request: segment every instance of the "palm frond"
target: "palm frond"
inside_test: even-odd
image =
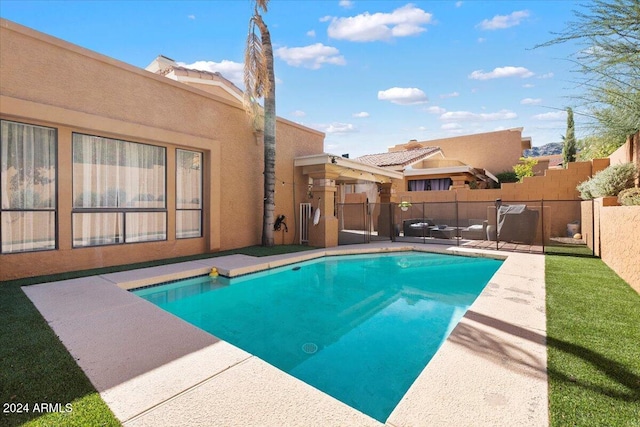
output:
[[[269,0],[256,0],[256,7],[260,9],[264,12],[268,12],[268,6]]]
[[[260,129],[261,115],[261,110],[257,100],[264,97],[269,89],[268,71],[266,65],[266,60],[262,46],[261,37],[255,32],[256,23],[255,16],[250,19],[249,30],[245,52],[244,81],[245,86],[244,101],[245,110],[252,120],[256,129]]]

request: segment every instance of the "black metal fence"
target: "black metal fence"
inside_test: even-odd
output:
[[[576,200],[540,200],[536,201],[498,200],[491,202],[421,202],[403,206],[396,203],[375,203],[338,204],[336,211],[339,223],[339,245],[387,241],[463,246],[464,247],[535,253],[564,253],[592,255],[594,230],[581,230],[581,223],[592,224],[593,218],[582,219],[581,202]]]

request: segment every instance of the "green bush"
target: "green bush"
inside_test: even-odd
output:
[[[517,182],[519,181],[518,177],[514,171],[505,171],[496,175],[497,180],[498,179],[499,184],[506,183],[512,183]]]
[[[638,172],[633,163],[619,164],[613,165],[597,173],[590,179],[579,184],[576,189],[581,193],[581,199],[588,200],[598,197],[611,196],[617,196],[621,191],[634,186],[634,182]]]
[[[619,193],[618,197],[618,201],[621,205],[628,206],[640,206],[640,188],[635,187],[633,188],[629,188]]]

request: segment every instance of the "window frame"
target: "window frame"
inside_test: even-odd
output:
[[[0,127],[3,122],[13,123],[25,126],[37,127],[50,130],[53,130],[54,136],[55,170],[54,177],[55,181],[54,188],[54,208],[39,208],[20,209],[12,208],[4,209],[0,202],[0,255],[5,255],[20,254],[38,252],[54,251],[59,249],[59,190],[59,141],[58,128],[51,127],[13,120],[5,119],[0,119]],[[6,252],[3,250],[2,231],[2,222],[1,217],[4,212],[53,212],[54,216],[53,235],[54,244],[53,247],[38,249],[32,249]],[[0,184],[0,194],[2,191],[2,187]],[[0,148],[2,143],[0,139]]]
[[[175,211],[176,219],[175,224],[176,240],[202,238],[204,235],[204,202],[203,198],[204,192],[204,153],[200,151],[180,148],[176,148],[175,153],[176,178],[175,206]],[[196,153],[200,155],[200,197],[199,195],[200,203],[200,208],[178,208],[179,200],[179,194],[178,181],[177,177],[179,168],[178,165],[179,157],[178,152],[180,151],[190,153]],[[178,237],[178,212],[200,212],[199,236],[192,236]]]
[[[168,219],[167,196],[168,185],[167,184],[168,168],[167,155],[168,149],[166,146],[121,139],[105,136],[80,132],[72,132],[71,141],[71,156],[72,180],[71,191],[73,200],[72,201],[71,217],[72,221],[71,228],[71,240],[73,249],[91,248],[98,247],[148,243],[168,241]],[[164,192],[163,196],[164,207],[160,208],[118,207],[94,207],[84,208],[75,206],[75,200],[74,193],[76,177],[74,171],[75,162],[74,135],[102,138],[121,142],[144,145],[163,149],[164,155]],[[76,239],[75,233],[75,214],[90,214],[92,213],[114,213],[122,215],[122,229],[117,242],[102,244],[78,245],[75,243]],[[158,239],[139,241],[127,241],[126,237],[127,235],[126,220],[127,213],[164,213],[164,238]],[[121,166],[118,159],[117,167]]]

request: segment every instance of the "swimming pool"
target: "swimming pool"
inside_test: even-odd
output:
[[[501,264],[498,260],[412,252],[325,257],[233,279],[202,277],[134,291],[139,296],[199,327],[261,358],[269,363],[382,422],[386,420],[391,412]]]

